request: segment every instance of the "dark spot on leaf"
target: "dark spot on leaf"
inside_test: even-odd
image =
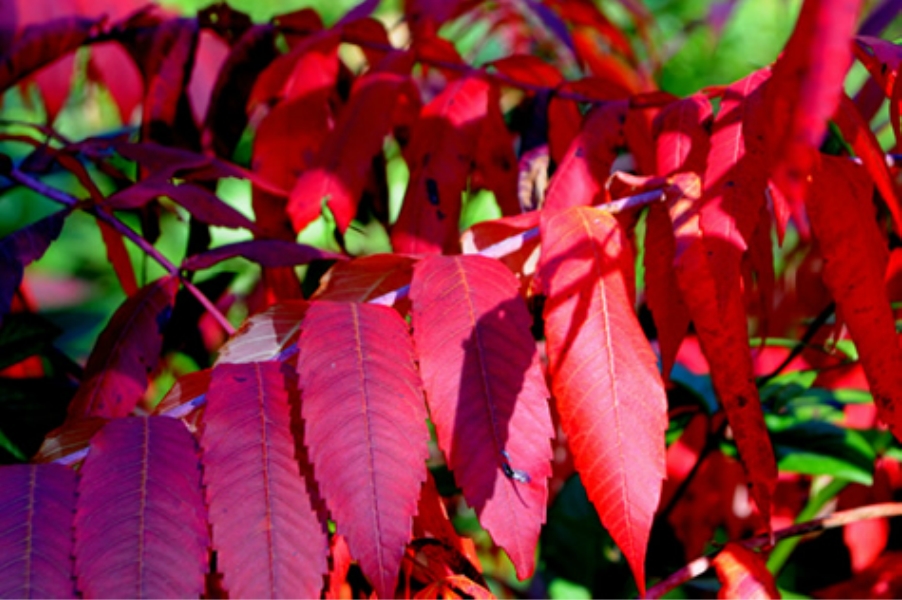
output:
[[[737,403],[739,408],[742,409],[746,407],[748,403],[748,399],[740,395],[737,399]]]
[[[446,217],[446,216],[441,210],[437,210],[436,212],[436,216],[439,221],[443,221]]]
[[[436,181],[433,179],[429,178],[426,180],[427,198],[430,204],[434,206],[438,206],[440,201],[438,189]]]
[[[578,158],[583,158],[585,154],[583,147],[579,146],[576,150],[575,155]]]
[[[162,335],[167,324],[168,323],[172,313],[172,307],[168,305],[156,316],[156,322],[159,333]]]

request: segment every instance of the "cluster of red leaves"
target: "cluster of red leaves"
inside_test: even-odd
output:
[[[748,327],[750,317],[760,335],[798,336],[799,323],[832,299],[857,351],[880,420],[902,437],[902,360],[886,283],[894,278],[885,232],[902,230],[897,184],[867,123],[867,96],[851,101],[841,90],[854,50],[889,99],[897,135],[900,53],[895,45],[853,34],[860,0],[806,0],[790,41],[778,61],[732,84],[678,99],[654,89],[652,64],[640,60],[628,38],[590,1],[527,2],[528,12],[504,3],[409,1],[405,8],[411,43],[396,47],[366,1],[330,28],[308,9],[258,24],[222,4],[187,19],[144,8],[70,4],[58,17],[43,2],[21,3],[4,19],[0,90],[38,83],[51,124],[68,92],[74,50],[90,46],[89,77],[108,86],[123,117],[142,107],[138,138],[67,140],[48,127],[34,126],[47,140],[5,133],[0,139],[34,146],[27,159],[5,174],[68,205],[66,209],[0,240],[0,316],[8,312],[25,270],[57,238],[71,209],[96,215],[112,265],[129,297],[110,320],[88,361],[64,425],[48,437],[36,461],[83,462],[78,475],[58,465],[25,465],[0,469],[1,503],[25,525],[4,530],[0,578],[9,594],[183,596],[226,592],[234,596],[319,595],[345,594],[350,561],[355,559],[377,595],[486,595],[472,543],[456,535],[427,467],[431,421],[439,449],[468,505],[523,579],[531,576],[548,498],[556,414],[573,465],[644,594],[646,550],[656,514],[688,472],[674,455],[687,448],[696,461],[712,427],[700,419],[667,451],[667,381],[692,324],[742,465],[705,462],[721,493],[748,483],[758,514],[749,528],[769,530],[782,508],[775,459],[760,400]],[[239,255],[262,266],[263,309],[228,340],[213,368],[181,378],[151,416],[136,417],[162,353],[165,324],[190,273]],[[164,196],[189,213],[192,233],[184,259],[168,276],[140,287],[123,242],[136,236],[115,215],[135,211],[144,225],[143,251],[163,261],[153,245]],[[340,244],[357,216],[383,223],[396,254],[355,258],[295,244],[295,237],[327,210]],[[451,19],[487,20],[511,54],[482,68],[473,68],[437,30]],[[776,594],[756,555],[729,545],[714,564],[728,594]],[[384,144],[389,135],[402,151],[411,174],[397,220],[389,221]],[[801,235],[807,254],[795,280],[775,274],[771,233],[782,243],[789,227]],[[504,217],[459,233],[464,194],[491,190]],[[253,183],[253,221],[218,198],[213,184],[224,177],[245,177]],[[657,330],[662,369],[636,315],[635,249],[644,244],[644,296]],[[72,172],[89,196],[82,201],[42,187],[30,176],[50,164]],[[308,304],[292,267],[320,260],[335,261]],[[831,118],[859,162],[820,152]],[[255,240],[209,249],[209,226],[245,229]],[[646,211],[645,239],[636,238],[639,210],[617,202],[626,197],[661,199]],[[638,4],[623,1],[642,41],[647,42],[651,18]],[[247,128],[254,130],[249,170],[231,163]],[[343,43],[359,47],[366,64],[355,74],[338,54]],[[714,523],[683,533],[688,552],[701,551]],[[805,298],[801,273],[823,278],[823,298]],[[542,297],[544,366],[531,328]],[[534,57],[551,49],[570,58],[555,66]],[[687,505],[685,497],[668,516],[679,531]],[[101,172],[119,190],[106,196],[93,180]],[[138,177],[127,176],[112,155],[137,163]],[[613,173],[628,152],[634,174]],[[518,115],[519,128],[508,127],[502,106]],[[883,204],[878,215],[872,202],[875,185]],[[212,548],[217,576],[207,576]]]

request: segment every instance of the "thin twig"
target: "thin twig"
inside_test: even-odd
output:
[[[204,307],[230,336],[234,334],[236,330],[210,299],[200,291],[197,287],[181,274],[180,269],[151,244],[141,236],[110,213],[95,206],[81,205],[85,211],[108,224],[116,231],[130,240],[149,256],[162,266],[167,272],[180,278],[185,287]],[[15,168],[8,173],[9,178],[26,187],[54,201],[71,208],[81,207],[78,199],[60,190],[47,185]]]
[[[774,532],[774,540],[779,541],[785,539],[824,531],[857,522],[888,517],[902,516],[902,503],[880,503],[839,512],[828,516],[793,525]],[[717,551],[694,560],[648,590],[645,597],[650,599],[659,598],[681,585],[700,575],[710,568]],[[769,535],[761,535],[739,542],[743,546],[749,549],[766,548],[772,543]]]

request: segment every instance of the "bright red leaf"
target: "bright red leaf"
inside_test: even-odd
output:
[[[290,408],[281,364],[277,362],[221,364],[214,368],[207,398],[201,442],[213,545],[218,557],[218,568],[223,574],[223,586],[232,597],[319,597],[327,567],[328,538],[325,529],[312,509],[310,497],[295,452],[295,442],[292,436]]]
[[[676,249],[673,230],[666,203],[654,203],[649,208],[647,215],[644,259],[647,302],[655,322],[662,361],[662,375],[669,377],[679,347],[689,327],[690,316],[683,300],[673,267]],[[695,95],[674,103],[662,110],[656,121],[656,158],[658,174],[668,176],[685,170],[703,175],[710,146],[707,130],[712,113],[709,101],[703,95]]]
[[[163,417],[139,417],[111,421],[91,442],[91,451],[82,467],[75,521],[75,569],[78,590],[88,597],[183,597],[200,595],[204,589],[204,574],[207,570],[209,537],[195,440],[180,421]],[[166,573],[178,573],[178,577],[169,577]]]
[[[794,31],[781,56],[774,65],[772,81],[768,85],[767,133],[770,149],[775,158],[772,178],[791,204],[800,204],[804,200],[807,188],[807,179],[817,163],[819,148],[827,129],[827,121],[833,114],[843,90],[843,84],[852,59],[851,42],[862,4],[862,0],[805,0]]]
[[[782,597],[777,588],[773,576],[768,570],[764,560],[759,554],[736,543],[730,542],[716,557],[713,562],[718,578],[722,585],[717,597],[723,599],[738,598],[759,600]]]
[[[299,343],[298,375],[302,398],[301,408],[305,426],[305,440],[320,490],[337,525],[337,531],[347,539],[352,555],[356,557],[380,597],[393,596],[404,547],[409,540],[420,488],[426,476],[427,441],[426,412],[419,377],[415,369],[413,346],[405,321],[392,309],[375,305],[318,301],[309,307]]]
[[[89,358],[85,369],[83,381],[69,407],[69,418],[76,419],[89,416],[113,418],[129,415],[144,395],[150,374],[156,366],[161,349],[163,329],[167,323],[178,287],[178,278],[169,276],[148,284],[119,307],[101,334]]]
[[[577,469],[601,520],[625,555],[635,576],[640,593],[644,595],[646,548],[665,473],[666,398],[655,357],[639,325],[630,297],[633,256],[624,234],[613,216],[590,207],[577,207],[549,216],[543,214],[540,276],[546,289],[545,324],[552,389]]]
[[[556,210],[574,206],[586,206],[598,203],[603,199],[604,184],[610,174],[612,164],[617,155],[617,148],[625,143],[623,127],[628,109],[627,102],[609,102],[595,109],[587,117],[580,132],[570,145],[551,180],[546,196],[545,208]]]
[[[392,254],[378,254],[354,259],[350,261],[336,263],[321,279],[320,286],[314,294],[314,299],[353,302],[367,302],[408,287],[412,277],[414,258]],[[409,300],[396,293],[394,297],[382,304],[394,304],[401,314],[407,314],[409,307]]]
[[[76,598],[73,574],[73,544],[72,526],[76,500],[76,473],[71,469],[58,465],[5,465],[0,471],[0,596],[7,598]]]
[[[700,212],[700,223],[717,289],[718,299],[721,305],[731,286],[739,285],[740,261],[756,228],[761,208],[766,202],[765,190],[767,183],[767,148],[764,141],[766,123],[761,88],[771,74],[766,68],[755,72],[727,88],[722,99],[720,110],[714,122],[704,180],[704,197]]]
[[[322,202],[326,202],[336,220],[339,230],[344,234],[356,214],[358,202],[366,184],[374,156],[382,150],[384,139],[391,129],[396,100],[403,93],[416,93],[408,76],[404,74],[413,65],[406,54],[400,54],[392,71],[370,73],[358,79],[347,105],[343,108],[335,127],[325,140],[314,162],[312,169],[304,173],[297,181],[290,196],[287,209],[295,231],[301,231],[320,215]]]
[[[699,206],[700,185],[690,186],[687,182],[682,188],[683,194],[670,200],[668,206],[676,240],[675,270],[684,301],[692,318],[705,357],[710,365],[713,386],[725,410],[762,519],[768,525],[770,521],[771,501],[776,483],[776,463],[765,423],[753,372],[747,328],[747,319],[738,272],[727,290],[727,296],[720,302],[708,254],[706,241],[700,226]]]
[[[549,396],[530,329],[532,321],[513,274],[500,262],[480,256],[427,257],[415,265],[411,289],[413,329],[426,393],[439,444],[469,506],[475,510],[483,527],[492,535],[494,541],[508,552],[521,580],[532,574],[535,548],[545,513],[553,431],[547,400]]]
[[[451,253],[459,250],[458,229],[461,206],[461,199],[477,148],[482,121],[487,113],[491,87],[485,79],[476,76],[462,78],[451,83],[424,107],[415,125],[406,155],[411,173],[407,191],[398,220],[392,231],[392,244],[395,251],[401,253]]]

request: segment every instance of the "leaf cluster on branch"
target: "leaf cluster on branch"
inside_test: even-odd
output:
[[[897,2],[884,2],[867,17],[861,0],[806,0],[780,58],[736,81],[679,98],[657,87],[662,58],[654,38],[655,18],[640,2],[621,0],[616,18],[589,0],[408,2],[393,28],[371,15],[380,3],[366,0],[329,27],[309,8],[258,22],[223,3],[186,17],[131,2],[70,0],[51,11],[44,2],[18,2],[0,21],[0,92],[25,98],[37,87],[45,121],[0,120],[0,189],[7,196],[29,189],[62,208],[0,239],[0,410],[30,427],[19,431],[0,421],[0,445],[15,464],[0,467],[0,596],[488,597],[532,578],[539,596],[563,564],[551,552],[578,484],[611,541],[609,554],[634,580],[617,591],[656,597],[713,566],[724,596],[779,596],[777,576],[801,534],[844,525],[854,571],[865,575],[889,542],[892,492],[902,489],[902,356],[896,332],[902,213],[897,168],[869,124],[886,99],[894,145],[900,141],[901,47],[878,38]],[[67,235],[65,226],[79,212],[96,222],[110,267],[127,298],[107,321],[83,367],[52,345],[57,332],[29,296],[29,267]],[[74,140],[58,127],[72,82],[105,87],[125,127]],[[485,28],[505,54],[486,63],[464,55],[443,33],[454,23]],[[206,277],[238,258],[260,267],[251,293]],[[153,396],[176,351],[190,346],[200,369],[179,376],[159,401]],[[248,181],[252,216],[223,198],[221,183]],[[188,232],[179,260],[162,247],[174,213]],[[843,89],[856,58],[870,77],[853,100]],[[812,519],[836,497],[849,512],[786,530],[792,519]],[[880,517],[882,526],[869,547],[856,538],[855,527]],[[664,526],[678,542],[675,557],[656,557]],[[707,550],[724,531],[729,541],[715,557],[677,567]],[[470,509],[481,531],[469,537],[458,530]],[[224,229],[240,240],[214,244],[214,232]],[[251,315],[237,328],[236,305]],[[164,275],[147,277],[148,260]]]

